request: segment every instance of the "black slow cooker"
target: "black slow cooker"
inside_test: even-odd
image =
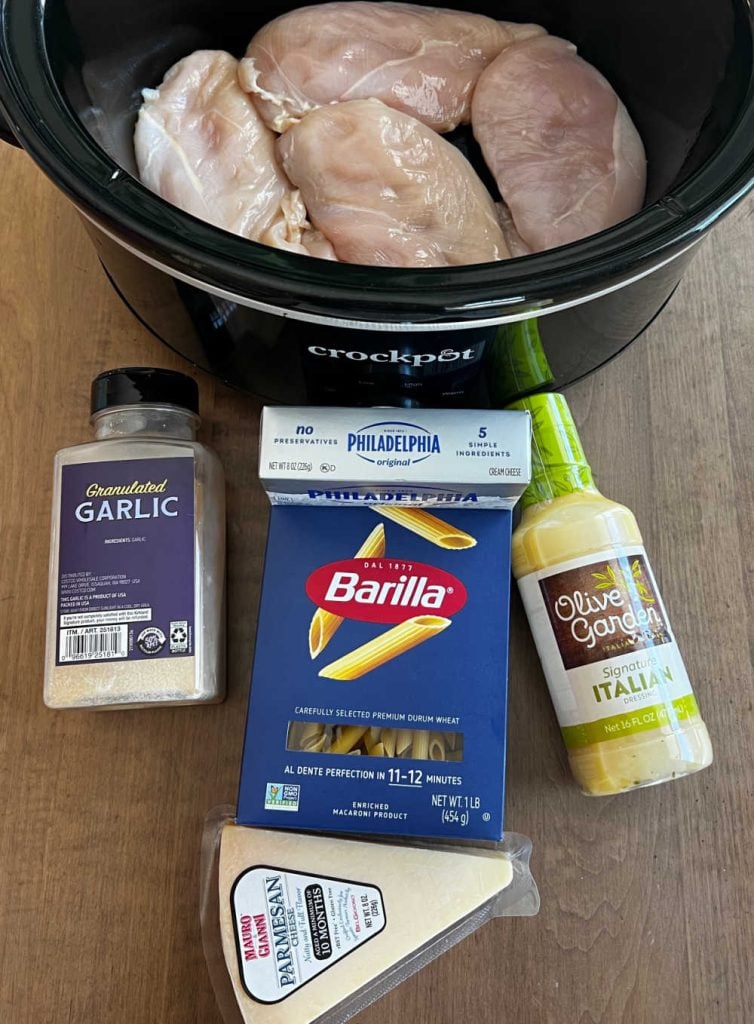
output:
[[[753,21],[748,0],[638,0],[611,4],[600,0],[477,0],[469,8],[496,18],[536,22],[576,43],[582,55],[607,76],[625,102],[644,139],[650,161],[647,207],[631,220],[592,238],[551,252],[496,264],[416,271],[335,264],[267,248],[207,225],[163,202],[136,181],[131,138],[142,87],[156,85],[174,62],[198,47],[224,48],[240,56],[257,27],[297,5],[273,0],[256,4],[217,0],[0,0],[0,108],[13,135],[81,211],[112,285],[143,324],[184,357],[233,384],[275,401],[401,405],[498,405],[533,389],[565,386],[604,364],[638,336],[667,303],[704,234],[754,185]],[[468,131],[454,140],[479,162]]]

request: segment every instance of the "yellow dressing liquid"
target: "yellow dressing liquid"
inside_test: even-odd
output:
[[[710,765],[713,757],[709,735],[700,714],[632,511],[605,497],[595,487],[569,411],[561,395],[534,395],[512,406],[533,413],[533,483],[525,495],[523,517],[512,538],[512,564],[563,733],[573,774],[585,795],[609,795],[682,777]]]

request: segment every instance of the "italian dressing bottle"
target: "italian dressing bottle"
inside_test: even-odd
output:
[[[585,794],[609,795],[682,777],[710,765],[713,751],[633,514],[625,507],[604,497],[596,488],[566,400],[560,394],[540,394],[515,402],[509,407],[532,412],[532,483],[522,499],[523,517],[513,536],[512,564],[565,742],[573,775]]]

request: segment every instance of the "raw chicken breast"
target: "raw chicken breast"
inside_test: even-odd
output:
[[[164,199],[203,220],[247,238],[292,251],[335,259],[330,246],[309,224],[300,194],[292,189],[276,159],[274,134],[265,126],[250,99],[238,85],[238,63],[230,54],[220,51],[197,51],[171,67],[158,90],[144,90],[144,101],[138,116],[134,137],[135,153],[141,181]]]
[[[529,255],[533,252],[530,248],[523,240],[516,229],[511,213],[507,206],[502,202],[497,202],[495,205],[498,220],[501,227],[506,244],[513,258]]]
[[[252,94],[267,125],[281,132],[316,107],[335,102],[376,97],[392,108],[406,112],[438,131],[447,131],[470,119],[470,97],[480,72],[504,47],[518,40],[546,32],[538,26],[498,22],[481,15],[393,2],[336,2],[297,9],[268,23],[255,35],[239,68],[242,87]]]
[[[637,213],[643,204],[646,185],[646,158],[642,141],[625,108],[609,84],[597,70],[577,56],[575,46],[561,39],[549,36],[516,43],[503,51],[480,76],[472,101],[472,128],[522,242],[533,252],[561,246],[603,230]]]
[[[312,111],[278,139],[278,152],[287,175],[300,189],[312,221],[330,241],[339,260],[352,263],[404,267],[429,267],[481,263],[509,256],[492,199],[466,158],[442,137],[413,118],[372,99],[335,104]]]

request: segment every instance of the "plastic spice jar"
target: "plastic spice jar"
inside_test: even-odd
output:
[[[197,383],[181,373],[151,368],[125,368],[101,373],[92,384],[91,418],[96,440],[60,450],[55,457],[47,624],[44,699],[49,708],[118,708],[217,702],[224,698],[225,491],[223,470],[216,455],[195,439],[199,425]]]

